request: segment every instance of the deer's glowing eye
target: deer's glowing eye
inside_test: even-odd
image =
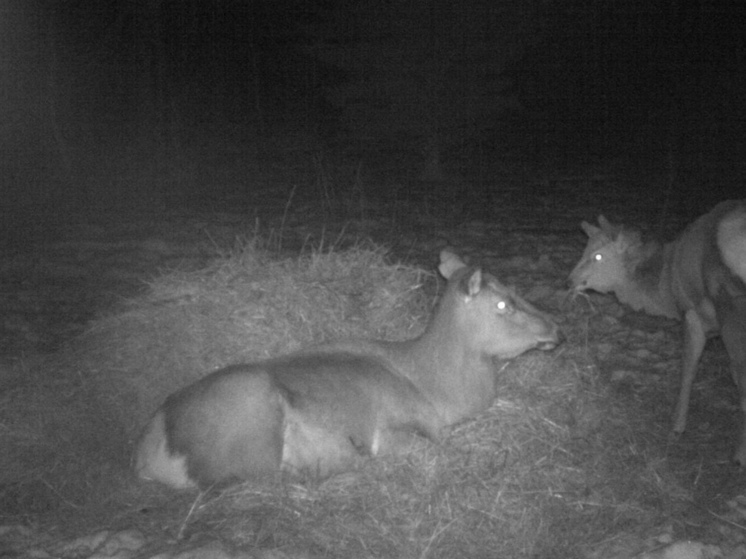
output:
[[[498,312],[503,313],[507,312],[509,308],[509,306],[507,302],[503,300],[499,300],[496,305]]]
[[[595,253],[592,257],[592,258],[595,262],[599,262],[603,261],[603,255],[600,253]]]

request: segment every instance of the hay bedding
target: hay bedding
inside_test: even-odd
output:
[[[137,526],[155,539],[180,534],[187,541],[209,534],[245,548],[300,550],[308,557],[578,557],[633,526],[642,534],[661,522],[671,500],[686,494],[668,468],[657,439],[668,426],[601,383],[583,341],[588,339],[578,317],[565,323],[566,346],[550,354],[531,353],[498,369],[498,399],[491,409],[453,428],[438,446],[418,439],[410,453],[367,462],[360,470],[324,481],[259,488],[244,484],[210,495],[188,515],[192,499],[133,482],[126,468],[132,438],[168,393],[225,364],[265,358],[324,340],[349,337],[411,338],[421,331],[436,293],[434,275],[415,267],[389,263],[380,246],[357,246],[345,251],[309,252],[299,258],[275,260],[250,245],[195,273],[169,272],[151,282],[147,293],[97,321],[56,360],[25,369],[16,378],[7,377],[0,415],[3,448],[0,504],[6,514],[41,514],[74,509],[80,531],[101,525]]]
[[[379,247],[358,246],[341,252],[311,252],[295,259],[273,260],[261,251],[250,246],[202,271],[187,273],[171,272],[151,281],[147,295],[129,302],[122,311],[100,319],[76,342],[75,356],[111,410],[129,434],[134,434],[169,393],[226,364],[261,360],[329,339],[351,337],[368,337],[400,339],[418,334],[429,306],[423,293],[416,289],[433,276],[418,268],[387,263],[384,250]]]
[[[0,442],[5,451],[1,453],[0,504],[11,511],[26,508],[29,483],[38,484],[41,477],[58,488],[76,484],[76,478],[86,478],[82,485],[93,483],[89,475],[99,478],[100,462],[127,463],[130,444],[148,418],[169,393],[213,370],[230,363],[262,359],[331,338],[367,336],[397,339],[418,334],[431,303],[419,287],[428,281],[434,287],[434,276],[416,267],[388,263],[383,247],[361,244],[343,251],[310,251],[297,258],[276,259],[250,243],[217,260],[207,268],[194,272],[168,271],[151,281],[146,292],[96,320],[61,353],[38,363],[31,362],[2,368],[0,401]],[[70,502],[85,500],[87,495],[72,495]],[[50,508],[52,502],[34,508]],[[51,500],[59,500],[52,490]]]

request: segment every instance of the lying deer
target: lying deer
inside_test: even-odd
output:
[[[266,361],[230,366],[211,374],[169,396],[147,426],[135,452],[134,467],[141,478],[158,481],[176,488],[207,487],[218,482],[261,479],[280,471],[323,477],[349,468],[361,457],[396,451],[397,435],[414,433],[436,440],[441,429],[489,407],[495,398],[495,369],[491,358],[510,359],[532,348],[548,350],[560,343],[558,325],[479,268],[467,266],[458,256],[445,249],[441,254],[439,270],[449,283],[422,336],[403,342],[357,340],[327,344]]]

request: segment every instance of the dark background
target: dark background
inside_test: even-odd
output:
[[[156,210],[179,208],[239,209],[258,198],[286,200],[291,196],[338,201],[366,194],[368,203],[425,192],[476,200],[484,216],[500,197],[544,188],[546,197],[563,195],[551,177],[587,176],[582,196],[595,196],[593,189],[651,189],[661,194],[656,203],[689,209],[710,200],[743,195],[746,102],[744,2],[700,1],[429,0],[365,1],[321,0],[258,1],[218,0],[59,1],[3,0],[0,4],[0,182],[5,226],[81,212]]]

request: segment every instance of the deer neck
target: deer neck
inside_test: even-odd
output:
[[[674,242],[663,245],[654,242],[650,242],[643,245],[636,254],[629,255],[626,264],[626,280],[615,291],[617,298],[635,310],[642,311],[652,315],[661,316],[677,319],[682,318],[674,297],[671,283],[674,272],[672,268],[674,248]]]
[[[470,333],[464,332],[459,335],[453,335],[457,328],[453,325],[435,320],[421,336],[413,340],[397,343],[393,354],[398,370],[418,387],[426,397],[438,407],[448,422],[452,423],[488,407],[494,398],[494,365],[490,357],[472,348],[467,339]]]

